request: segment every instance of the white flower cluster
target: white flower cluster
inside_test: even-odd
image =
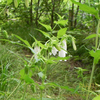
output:
[[[57,53],[58,51],[58,56],[61,57],[66,57],[67,51],[67,44],[65,39],[61,42],[64,44],[60,47],[62,48],[59,52],[54,46],[52,49],[52,53],[50,53],[50,55],[53,54],[55,56]],[[62,61],[61,59],[60,61]],[[60,43],[60,45],[61,45],[61,44]],[[66,60],[65,59],[65,61],[66,61]]]
[[[57,53],[58,51],[58,56],[61,57],[66,57],[67,51],[67,44],[65,38],[62,42],[63,44],[62,46],[60,42],[61,47],[60,45],[61,49],[59,52],[55,47],[52,47],[52,52],[48,54],[52,55],[53,53],[54,57]],[[35,59],[37,59],[37,55],[40,51],[40,47],[39,46],[35,46],[34,50],[35,52]],[[62,61],[61,59],[60,61]],[[66,60],[65,59],[65,61],[66,61]]]
[[[40,51],[40,47],[39,46],[35,46],[34,50],[35,54],[34,58],[37,59],[37,55]]]

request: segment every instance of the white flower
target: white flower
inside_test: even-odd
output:
[[[37,55],[40,51],[40,47],[38,46],[37,45],[34,49],[35,53],[35,59],[37,59]]]
[[[55,56],[56,55],[58,50],[54,47],[52,49],[52,54]]]
[[[59,57],[66,57],[67,51],[66,53],[67,47],[66,40],[65,39],[62,41],[63,45],[61,46],[62,50],[60,51],[59,52]],[[62,61],[61,59],[60,61]],[[63,51],[63,49],[64,49],[64,50]],[[65,61],[66,61],[66,60],[65,59]]]
[[[48,53],[51,55],[53,54],[55,56],[57,54],[58,50],[54,47],[52,47],[52,52]]]

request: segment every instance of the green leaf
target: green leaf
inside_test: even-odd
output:
[[[15,8],[19,7],[18,6],[18,2],[19,1],[15,0],[14,1]]]
[[[20,73],[19,73],[21,77],[21,79],[24,79],[25,71],[23,68],[21,71],[20,69]]]
[[[9,36],[6,30],[3,30],[3,36],[6,38],[10,37]]]
[[[30,75],[25,75],[24,79],[26,83],[30,84],[35,82],[34,81],[31,77],[28,76]]]
[[[58,16],[60,20],[64,18],[63,17],[59,15],[59,14],[55,12]]]
[[[52,29],[50,25],[47,25],[42,23],[38,21],[40,25],[41,25],[47,29],[49,31],[53,30]]]
[[[88,36],[84,39],[91,39],[97,36],[96,35],[96,34],[92,34]],[[99,36],[100,38],[100,33]]]
[[[59,30],[57,34],[57,37],[60,38],[64,35],[66,34],[67,28],[63,28]]]
[[[35,41],[38,45],[39,47],[44,48],[46,47],[39,41],[34,37],[33,37]]]
[[[28,41],[23,39],[17,35],[14,34],[14,36],[21,40],[23,42],[29,47],[31,47]]]
[[[100,50],[94,51],[92,50],[89,52],[92,57],[94,57],[94,63],[97,64],[100,58]]]
[[[7,1],[8,6],[11,2],[12,3],[13,0],[7,0]]]
[[[2,41],[8,42],[13,44],[17,44],[22,46],[27,47],[26,45],[16,42],[11,41],[6,39],[0,39]]]
[[[60,20],[59,19],[58,24],[65,26],[67,23],[68,25],[68,20]]]
[[[31,89],[34,94],[36,91],[36,87],[33,83],[31,86]]]
[[[58,21],[54,21],[54,23],[64,26],[67,24],[68,24],[68,20],[60,20]]]
[[[27,74],[25,74],[25,69],[20,70],[20,73],[19,73],[21,77],[21,79],[25,79],[25,78]],[[28,76],[31,77],[32,77],[32,73],[33,72],[29,71]]]
[[[95,10],[95,8],[89,6],[84,4],[82,4],[73,0],[70,0],[75,4],[77,4],[80,8],[82,10],[88,13],[95,15],[95,16],[98,20],[99,18],[98,14],[99,14],[98,10]]]
[[[29,5],[29,0],[25,0],[25,5],[28,9]]]
[[[93,97],[93,100],[100,100],[100,95],[98,97],[97,95],[94,99]]]
[[[49,34],[48,34],[45,32],[41,30],[37,29],[35,29],[41,32],[44,36],[50,38]]]
[[[90,39],[96,37],[96,34],[92,34],[88,36],[84,39]]]
[[[17,35],[13,34],[13,35],[19,39],[23,42],[25,42],[23,43],[27,45],[26,46],[22,44],[20,44],[30,49],[32,53],[35,53],[34,49],[32,48],[28,41],[23,39]],[[17,44],[18,44],[18,43],[17,42]]]

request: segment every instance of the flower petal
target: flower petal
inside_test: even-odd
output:
[[[52,54],[55,56],[57,54],[58,50],[54,47],[52,49]]]

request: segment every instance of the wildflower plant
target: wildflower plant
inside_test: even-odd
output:
[[[66,57],[67,51],[67,40],[68,38],[72,39],[72,42],[74,50],[76,50],[75,39],[73,36],[69,35],[66,34],[67,28],[61,28],[61,26],[59,31],[58,29],[57,36],[55,36],[51,33],[53,33],[55,28],[57,25],[60,26],[60,24],[64,26],[66,26],[64,25],[68,23],[64,23],[68,21],[67,20],[65,21],[61,19],[57,22],[56,20],[54,29],[51,28],[51,26],[43,24],[39,22],[39,24],[40,24],[48,30],[46,31],[50,31],[49,32],[45,32],[41,30],[37,29],[35,30],[37,30],[43,34],[47,39],[48,37],[48,39],[45,43],[44,45],[41,41],[38,41],[35,37],[31,35],[35,41],[32,45],[32,47],[29,43],[29,42],[16,35],[13,35],[16,37],[25,44],[18,43],[20,42],[15,42],[3,39],[2,40],[8,41],[8,42],[21,45],[28,48],[29,49],[30,49],[33,55],[32,56],[29,61],[23,60],[25,64],[24,68],[20,71],[20,80],[21,78],[22,82],[24,82],[27,84],[25,85],[29,85],[31,86],[31,90],[33,91],[34,94],[37,90],[36,89],[37,86],[40,90],[40,96],[39,100],[45,100],[45,98],[43,98],[43,91],[48,85],[52,87],[57,87],[71,91],[75,92],[73,91],[75,90],[71,88],[71,89],[67,86],[60,86],[55,83],[49,82],[47,80],[47,67],[51,64],[59,62],[57,61],[65,60],[65,61],[69,59],[71,57],[69,56]],[[32,77],[34,73],[36,66],[38,69],[37,76],[38,74],[38,76],[41,80],[41,84],[39,84],[32,79]],[[58,52],[58,56],[54,57],[50,56],[50,54],[57,55],[57,51]],[[37,100],[39,99],[33,98],[31,99],[33,100]],[[52,99],[51,99],[49,100],[54,100]],[[26,86],[24,87],[27,88]]]

